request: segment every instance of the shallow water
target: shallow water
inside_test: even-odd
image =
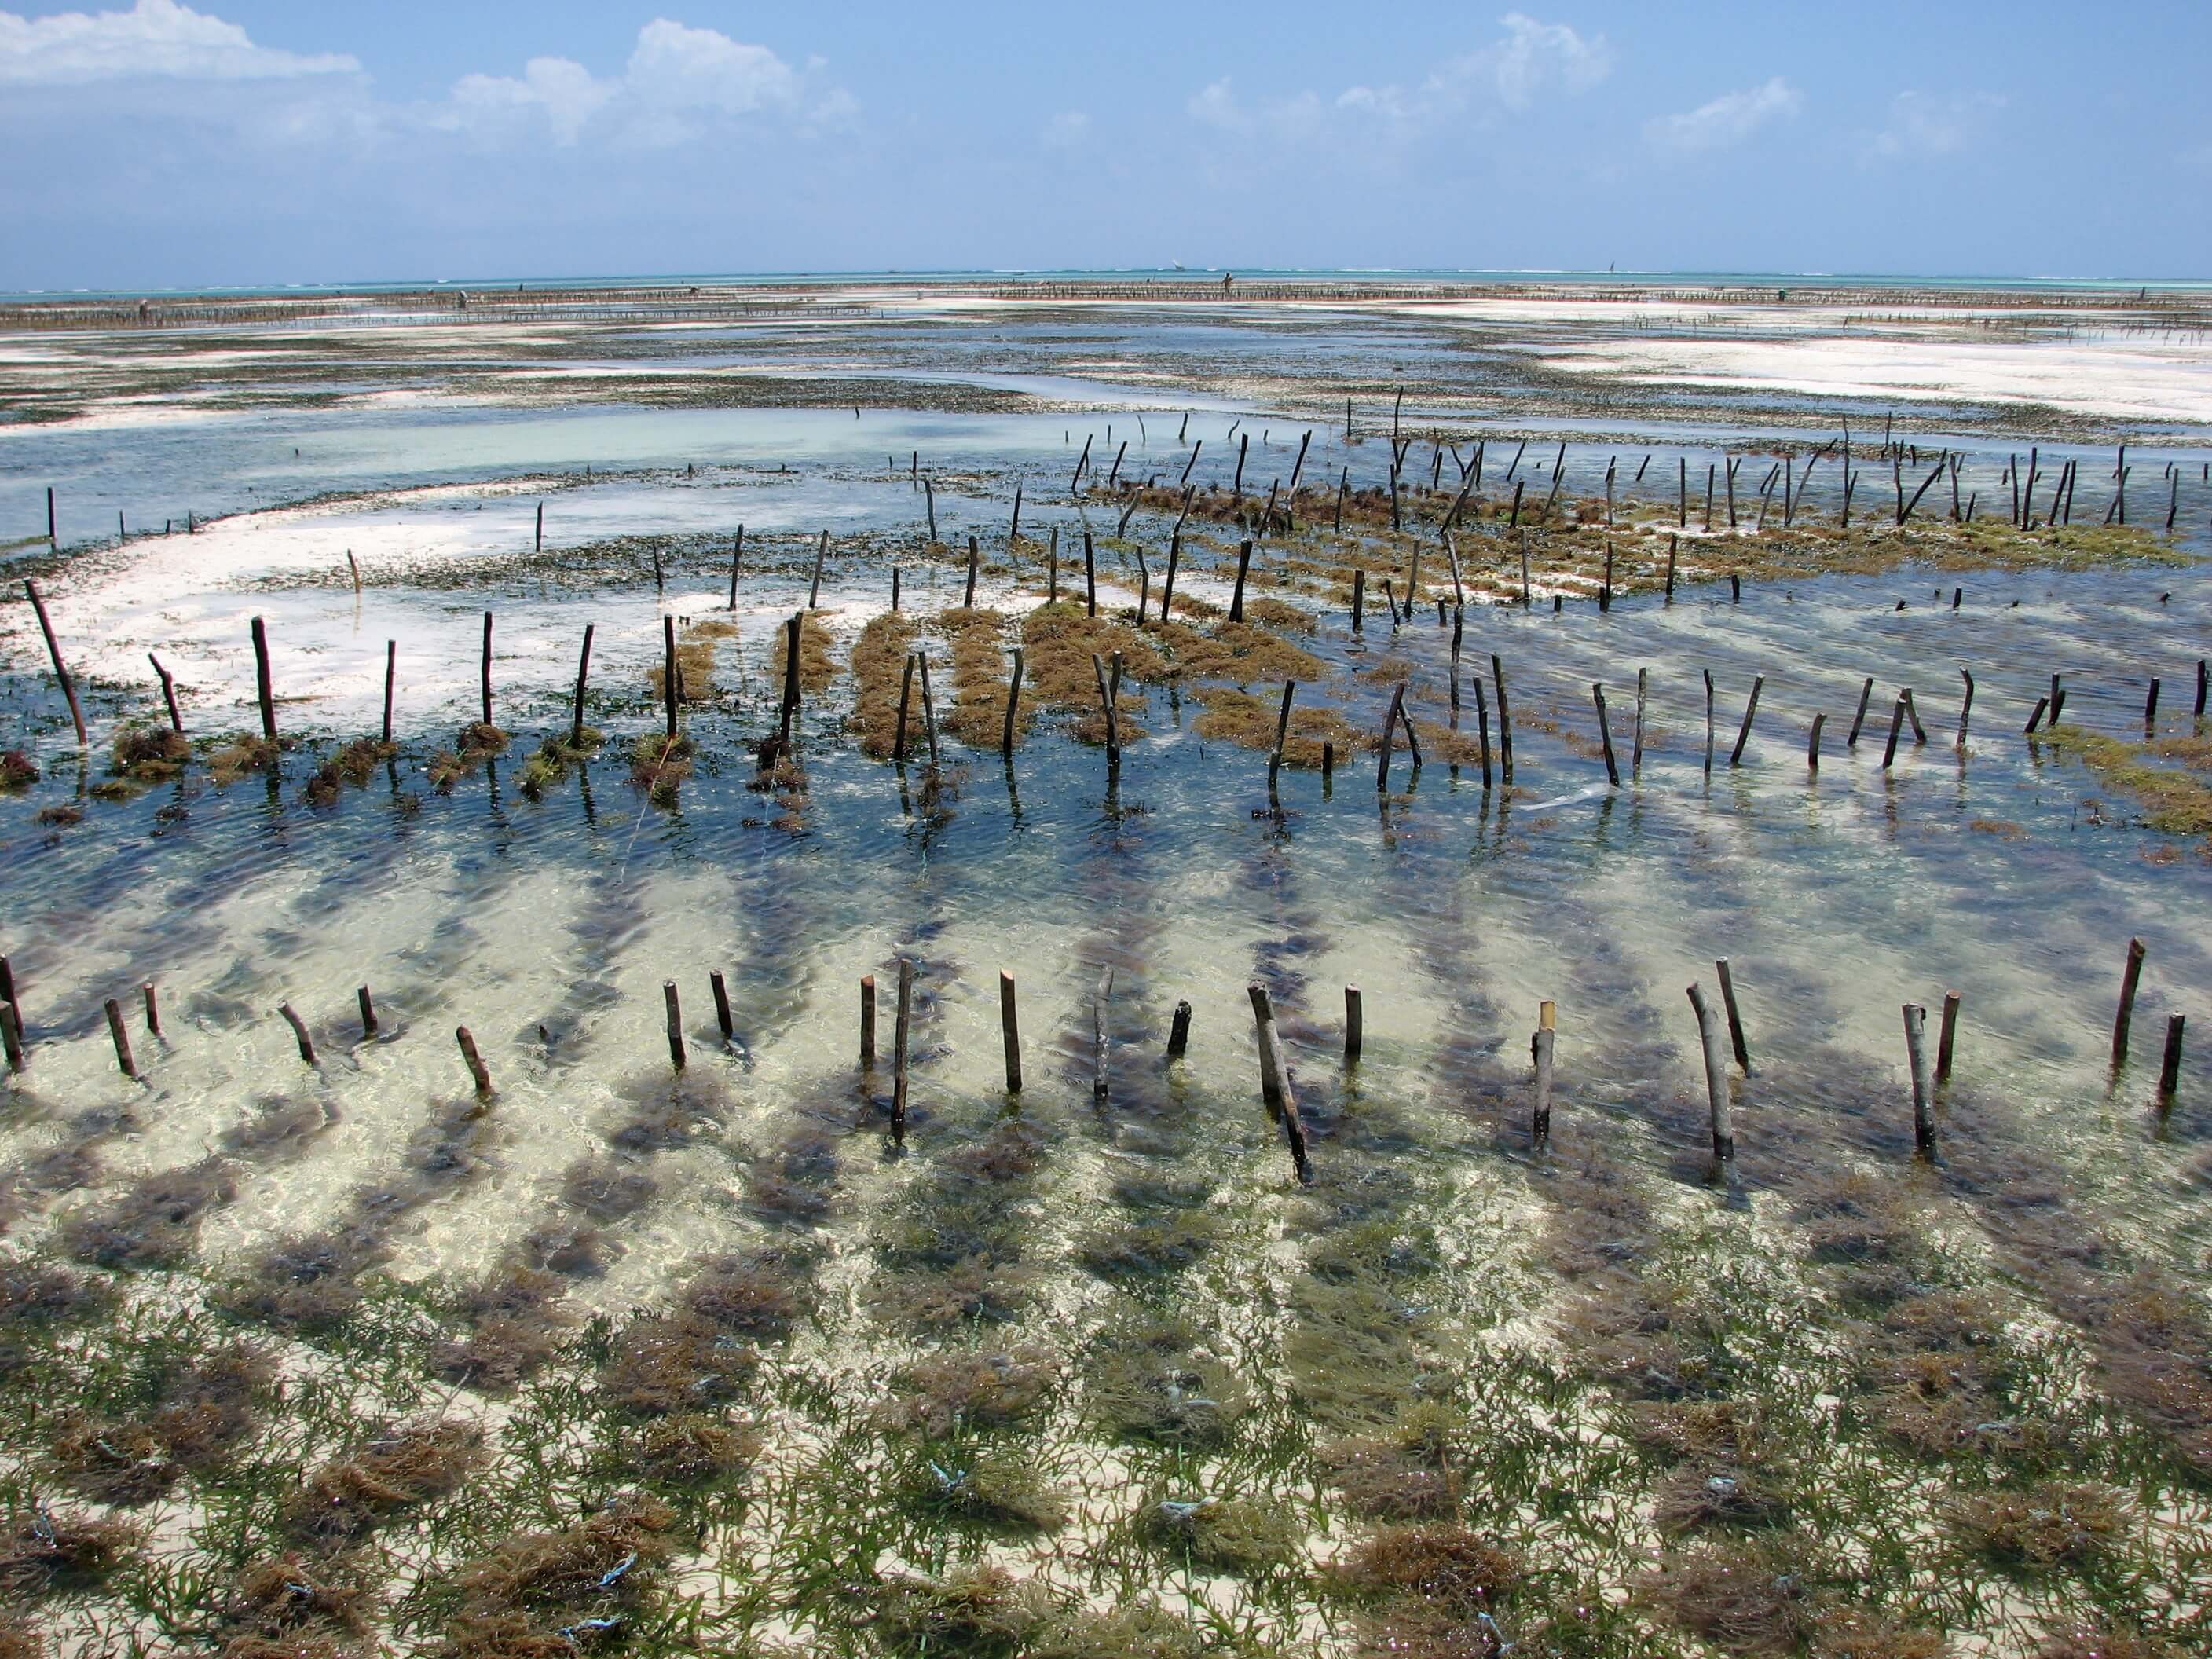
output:
[[[974,532],[1001,555],[1012,477],[1032,481],[1025,535],[1059,531],[1063,583],[1078,581],[1083,516],[1059,470],[1091,434],[1136,437],[1134,410],[1018,416],[766,410],[295,414],[101,433],[19,434],[4,505],[21,517],[39,475],[70,479],[70,500],[190,487],[233,507],[325,489],[400,493],[291,513],[241,513],[187,538],[88,556],[83,580],[58,580],[55,617],[94,683],[94,757],[80,766],[35,659],[18,647],[0,690],[0,738],[31,750],[46,778],[0,803],[0,929],[33,1042],[0,1123],[0,1171],[15,1177],[74,1146],[96,1160],[88,1191],[17,1184],[15,1248],[50,1253],[69,1220],[134,1178],[220,1156],[237,1180],[200,1225],[190,1273],[212,1282],[251,1269],[258,1251],[353,1217],[374,1227],[401,1283],[476,1284],[584,1213],[570,1172],[597,1157],[654,1183],[604,1226],[602,1272],[578,1274],[567,1302],[614,1321],[665,1302],[695,1261],[795,1237],[820,1246],[793,1368],[859,1400],[933,1344],[868,1311],[885,1221],[963,1190],[944,1172],[1013,1112],[1001,1072],[1000,970],[1018,983],[1025,1088],[1042,1170],[1016,1188],[1042,1287],[1011,1328],[1077,1361],[1129,1305],[1188,1305],[1286,1410],[1266,1419],[1306,1454],[1358,1417],[1323,1383],[1397,1407],[1413,1370],[1451,1370],[1469,1398],[1508,1352],[1566,1376],[1547,1323],[1571,1301],[1527,1253],[1567,1206],[1551,1183],[1586,1158],[1619,1164],[1664,1216],[1635,1246],[1654,1275],[1793,1256],[1795,1204],[1838,1156],[1949,1206],[1936,1224],[1962,1235],[2039,1182],[2122,1263],[2157,1262],[2185,1285],[2201,1316],[2212,1060],[2185,1054],[2170,1113],[2154,1100],[2156,1055],[2169,1008],[2197,1018],[2212,981],[2202,844],[2142,828],[2080,764],[2021,732],[2051,674],[2063,674],[2069,726],[2139,737],[2148,678],[2162,682],[2159,731],[2195,730],[2190,706],[2212,606],[2188,567],[1844,574],[1686,583],[1595,606],[1469,607],[1461,673],[1462,731],[1472,730],[1474,680],[1503,663],[1514,713],[1512,787],[1400,745],[1382,795],[1371,755],[1341,755],[1333,779],[1289,769],[1271,807],[1265,755],[1196,734],[1194,688],[1146,687],[1148,734],[1110,775],[1103,754],[1042,715],[1010,763],[949,740],[933,811],[924,768],[868,759],[844,732],[859,628],[884,604],[894,558],[925,618],[958,602],[958,565],[930,562],[904,460],[919,448],[947,543]],[[1164,1491],[1243,1490],[1299,1516],[1300,1548],[1340,1555],[1366,1530],[1310,1463],[1272,1459],[1249,1438],[1215,1452],[1131,1450],[1079,1413],[1042,1431],[1036,1455],[1079,1494],[1073,1534],[1110,1554],[1128,1519],[1113,1472]],[[198,734],[249,728],[246,618],[268,619],[283,725],[307,737],[277,776],[180,780],[116,802],[86,795],[122,710],[154,708],[143,653],[157,649],[179,675]],[[1437,1230],[1448,1267],[1370,1364],[1311,1360],[1325,1330],[1301,1262],[1388,1187],[1389,1226]],[[659,717],[645,688],[665,615],[697,618],[726,598],[726,568],[705,546],[744,523],[755,547],[709,703],[686,711],[699,770],[665,808],[628,783],[628,742]],[[1136,1173],[1208,1186],[1249,1255],[1188,1287],[1111,1287],[1075,1264]],[[990,1547],[1103,1602],[1140,1589],[1209,1608],[1250,1638],[1348,1650],[1296,1577],[1237,1574],[1149,1557],[1095,1568],[1041,1545]],[[1396,629],[1374,599],[1357,634],[1340,607],[1300,641],[1329,666],[1301,700],[1378,729],[1393,676],[1359,677],[1388,654],[1404,659],[1410,708],[1450,720],[1449,634],[1431,611]],[[834,532],[821,615],[840,672],[800,719],[804,804],[747,787],[775,712],[775,634],[805,603],[811,535]],[[1699,1139],[1705,1109],[1696,1027],[1683,988],[1728,957],[1742,1000],[1753,1074],[1739,1081],[1735,1182],[1708,1185]],[[1901,1005],[1964,999],[1932,1185],[1913,1175]],[[672,536],[663,588],[643,566],[580,586],[522,568],[474,586],[471,562],[526,549],[538,501],[550,544],[588,550],[623,535]],[[876,981],[887,1054],[897,958],[919,969],[910,1118],[902,1149],[888,1134],[890,1080],[858,1075],[857,994]],[[1260,1099],[1248,984],[1273,992],[1320,1178],[1301,1198]],[[386,641],[402,641],[399,755],[317,807],[302,789],[320,746],[374,730]],[[1645,1503],[1626,1474],[1550,1538],[1589,1584],[1616,1590],[1660,1546],[1613,1534],[1609,1511]],[[532,799],[520,786],[537,738],[563,727],[583,625],[595,625],[592,723],[613,740]],[[475,717],[481,613],[494,612],[496,720],[517,742],[508,756],[433,789],[422,770]],[[2113,1606],[2103,1584],[2023,1594],[2034,1616],[1970,1615],[1949,1589],[1914,1603],[2022,1653],[2050,1609]],[[1531,1152],[1525,1042],[1543,1000],[1558,1003],[1556,1162]],[[2172,1516],[2145,1557],[2170,1571],[2202,1538],[2201,1494],[2167,1464],[2140,1475],[2139,1499]],[[834,1433],[784,1396],[770,1489],[804,1510],[819,1497],[806,1459]],[[763,1212],[763,1172],[801,1152],[830,1171],[810,1226]],[[2124,948],[2148,946],[2130,1065],[2106,1059]],[[1177,592],[1225,601],[1232,556],[1192,538]],[[715,1520],[713,1548],[780,1561],[781,1522]],[[1249,415],[1267,433],[1246,488],[1285,472],[1304,426]],[[1926,743],[1881,763],[1893,696],[1914,687]],[[978,601],[1018,613],[1041,597],[1035,550]],[[481,1044],[497,1094],[480,1118],[452,1037],[465,1024]],[[902,1535],[898,1559],[939,1572],[970,1552],[946,1534]],[[1378,465],[1338,433],[1316,438],[1308,476]],[[131,1017],[143,1085],[118,1074],[103,1000]],[[1623,778],[1612,787],[1597,750],[1592,683],[1603,683]],[[681,994],[688,1068],[673,1079],[662,985]],[[1341,1060],[1343,987],[1360,988],[1364,1052]],[[1135,568],[1102,550],[1102,603],[1127,606]],[[1983,1139],[1999,1136],[2026,1162],[1993,1193]],[[1194,1011],[1187,1061],[1162,1059],[1179,1000]],[[1164,470],[1174,431],[1149,431],[1128,470]],[[1216,459],[1234,413],[1208,409],[1190,422]],[[358,1042],[355,988],[373,988],[382,1040]],[[321,1064],[304,1066],[278,1002],[304,1016]],[[734,1038],[717,1030],[707,975],[726,975]],[[1955,744],[1962,665],[1977,678],[1972,733]],[[1649,675],[1641,768],[1630,774],[1639,671]],[[165,1036],[143,1032],[136,996],[159,988]],[[1094,1017],[1108,1032],[1108,1091],[1093,1095]],[[1571,446],[1583,493],[1613,451]],[[365,593],[335,583],[350,548],[371,574]],[[1863,678],[1875,694],[1856,747],[1845,737]],[[1756,720],[1734,764],[1744,699],[1764,676]],[[1988,487],[2004,449],[1984,441],[1969,466]],[[82,821],[47,826],[40,809],[76,803]],[[1703,675],[1717,697],[1710,767]]]

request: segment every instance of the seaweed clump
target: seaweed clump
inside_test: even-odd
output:
[[[293,1536],[331,1547],[350,1542],[386,1522],[457,1491],[484,1459],[484,1434],[472,1425],[433,1420],[389,1425],[379,1430],[367,1444],[351,1455],[329,1459],[291,1496],[284,1508],[284,1525]]]
[[[111,1268],[171,1267],[188,1258],[206,1212],[233,1199],[236,1184],[218,1160],[210,1158],[184,1168],[147,1174],[105,1209],[81,1212],[66,1220],[60,1230],[64,1246],[76,1259]]]
[[[40,769],[21,749],[0,751],[0,791],[18,791],[38,782],[42,775]]]
[[[667,735],[647,732],[635,738],[632,748],[632,765],[629,781],[632,786],[644,790],[653,805],[668,808],[678,804],[681,786],[693,772],[694,745],[689,737],[680,734]]]
[[[616,1635],[635,1613],[658,1580],[672,1553],[668,1536],[676,1517],[667,1505],[648,1496],[618,1497],[575,1527],[514,1535],[425,1595],[428,1608],[448,1613],[444,1642],[433,1651],[453,1659],[574,1654],[579,1649],[578,1637]]]
[[[218,787],[228,786],[251,772],[272,770],[279,764],[282,756],[281,742],[240,734],[234,735],[209,754],[208,762],[210,779]]]
[[[97,1583],[119,1565],[140,1537],[137,1529],[127,1524],[57,1513],[42,1501],[31,1509],[14,1511],[0,1525],[0,1595],[23,1598],[81,1589]]]
[[[222,1659],[330,1659],[357,1645],[366,1632],[367,1590],[349,1575],[289,1553],[248,1568],[219,1604],[216,1634],[222,1639]]]
[[[126,726],[117,733],[112,744],[112,769],[120,776],[143,781],[159,781],[179,775],[190,756],[190,744],[180,732],[168,727]]]

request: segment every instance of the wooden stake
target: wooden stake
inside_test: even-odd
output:
[[[903,763],[905,758],[906,736],[911,689],[915,672],[915,653],[909,652],[906,657],[902,673],[895,734],[893,759],[896,763]]]
[[[1808,763],[1809,770],[1816,775],[1819,769],[1821,738],[1826,717],[1823,712],[1815,714],[1811,726],[1808,745]]]
[[[679,1073],[687,1067],[687,1052],[682,1028],[678,988],[674,980],[664,981],[664,998],[666,1036],[672,1064]]]
[[[1297,683],[1293,680],[1285,680],[1279,715],[1278,726],[1270,761],[1268,776],[1270,793],[1273,793],[1281,764],[1290,716]]]
[[[2158,1093],[2163,1108],[2169,1108],[2178,1090],[2185,1020],[2183,1013],[2177,1012],[2168,1015]]]
[[[1711,1150],[1715,1173],[1722,1173],[1734,1158],[1730,1103],[1719,1019],[1699,984],[1692,982],[1686,992],[1698,1022],[1708,1089]]]
[[[1539,1025],[1532,1045],[1534,1070],[1535,1097],[1532,1117],[1532,1145],[1540,1151],[1548,1146],[1553,1088],[1556,1014],[1555,1002],[1547,1000],[1540,1003]]]
[[[1730,763],[1731,769],[1739,766],[1750,732],[1763,687],[1763,676],[1755,676],[1739,734],[1731,753]]]
[[[362,581],[357,562],[351,550],[348,550],[346,555],[349,569],[353,588],[358,597],[362,592]]]
[[[664,678],[663,695],[666,738],[672,740],[678,735],[678,707],[679,690],[679,668],[673,615],[664,616]],[[790,717],[789,684],[790,669],[795,666],[797,654],[796,640],[792,638],[787,650],[787,690],[782,718],[784,730],[787,738]]]
[[[925,477],[922,482],[925,489],[927,516],[928,538],[930,544],[933,546],[939,543],[939,533],[934,514],[933,494],[933,484],[929,477]]]
[[[1355,1062],[1360,1058],[1364,1042],[1364,1010],[1361,989],[1356,986],[1347,984],[1345,988],[1346,1017],[1344,1047],[1344,1057],[1347,1063]]]
[[[311,1036],[304,1022],[289,1003],[281,1003],[278,1012],[290,1027],[295,1038],[300,1055],[303,1062],[312,1066],[317,1064],[316,1055]]]
[[[898,986],[895,1026],[894,1089],[892,1125],[894,1145],[902,1147],[905,1134],[908,1088],[909,1048],[914,969],[911,960],[902,956],[898,962]]]
[[[1506,684],[1503,674],[1502,661],[1498,654],[1492,653],[1492,659],[1498,707],[1501,772],[1503,781],[1509,786],[1512,783],[1514,775],[1510,720]]]
[[[161,683],[173,730],[180,734],[185,731],[173,676],[153,653],[149,652],[149,659]]]
[[[2033,734],[2049,706],[2049,698],[2040,697],[2032,711],[2030,719],[2024,730],[2026,734]]]
[[[1885,772],[1892,768],[1907,705],[1901,696],[1895,701],[1892,720],[1887,740],[1881,765]]]
[[[158,1039],[162,1036],[157,990],[154,981],[146,981],[141,986],[146,1025],[149,1035]]]
[[[1271,1111],[1283,1124],[1297,1178],[1303,1184],[1310,1184],[1313,1179],[1302,1121],[1281,1047],[1267,991],[1255,981],[1247,987],[1254,1011],[1260,1052],[1263,1098]]]
[[[963,608],[972,610],[975,603],[975,594],[979,566],[979,547],[977,537],[971,533],[968,538],[968,560],[963,601]]]
[[[1486,793],[1492,787],[1492,766],[1487,699],[1484,684],[1478,672],[1471,682],[1475,696],[1478,724],[1478,732],[1484,788]]]
[[[1863,684],[1862,693],[1847,739],[1846,747],[1855,749],[1867,713],[1875,681],[1872,677],[1867,677]]]
[[[1715,743],[1715,686],[1710,669],[1703,671],[1705,695],[1705,741],[1704,762],[1704,772],[1709,778],[1712,765]]]
[[[1907,719],[1914,732],[1916,744],[1924,744],[1927,740],[1926,732],[1919,718],[1911,690],[1907,687],[1900,690],[1900,699],[1904,704]]]
[[[812,570],[807,610],[818,609],[818,592],[829,540],[829,533],[826,528],[820,532]]]
[[[1024,676],[1024,650],[1018,646],[1014,650],[1002,736],[1002,757],[1010,760],[1013,750],[1018,702]]]
[[[255,616],[251,620],[251,636],[256,659],[257,690],[264,740],[272,744],[278,739],[265,627],[262,617]]]
[[[1179,1000],[1173,1016],[1166,1056],[1170,1060],[1183,1057],[1187,1050],[1192,1013],[1191,1003],[1186,1000]]]
[[[595,624],[587,624],[583,637],[572,708],[571,748],[580,749],[583,743],[584,722],[584,703]]]
[[[1964,693],[1955,745],[1959,750],[1963,750],[1966,741],[1970,715],[1975,689],[1975,682],[1971,672],[1962,668],[1960,672],[1964,684]]]
[[[728,593],[727,609],[732,611],[736,610],[744,526],[741,524],[737,526],[734,537]]]
[[[1107,752],[1109,769],[1118,769],[1120,756],[1118,729],[1118,713],[1115,696],[1109,687],[1103,659],[1099,653],[1092,653],[1094,671],[1105,725]]]
[[[2144,726],[2147,738],[2150,736],[2154,730],[2160,688],[2160,680],[2154,677],[2149,680],[2144,714]]]
[[[72,719],[80,750],[88,747],[87,730],[75,684],[68,672],[36,580],[26,578],[24,586],[45,638],[56,678],[63,692]],[[256,638],[259,637],[258,618],[255,621]]]
[[[2117,1068],[2126,1061],[2132,1013],[2147,947],[2141,937],[2135,937],[2129,943],[2118,1010],[2113,1030],[2112,1046],[2112,1064]]]
[[[1240,544],[1237,569],[1228,620],[1232,623],[1241,623],[1243,619],[1243,597],[1254,544],[1247,538]]]
[[[734,1023],[725,977],[720,970],[712,970],[709,976],[710,988],[715,1006],[718,1025],[726,1044],[734,1038]]]
[[[1097,613],[1096,587],[1095,559],[1091,532],[1086,528],[1083,533],[1086,590],[1086,614],[1094,619]]]
[[[1935,1152],[1935,1130],[1932,1114],[1934,1089],[1925,1045],[1925,1008],[1916,1004],[1903,1005],[1903,1019],[1911,1086],[1916,1148],[1920,1156],[1932,1158]]]
[[[481,716],[483,724],[488,726],[493,726],[492,665],[494,615],[488,610],[483,615],[483,638],[481,658]]]
[[[1606,702],[1601,684],[1593,683],[1592,692],[1601,732],[1602,750],[1610,786],[1618,788],[1620,782],[1620,776],[1610,735]]]
[[[479,1053],[476,1042],[468,1028],[464,1025],[456,1027],[457,1042],[480,1098],[493,1093],[493,1085],[488,1068]]]
[[[1017,1007],[1017,989],[1015,978],[1011,973],[1002,970],[1000,975],[1000,996],[1006,1086],[1008,1093],[1019,1094],[1023,1086]]]
[[[18,1012],[13,1001],[0,1000],[0,1053],[4,1053],[5,1064],[10,1073],[21,1073],[25,1067],[23,1040]]]
[[[380,1027],[369,987],[366,983],[357,987],[357,1002],[364,1040],[374,1039],[378,1034]]]
[[[1735,992],[1729,959],[1724,957],[1717,960],[1716,966],[1730,1039],[1737,1065],[1747,1077],[1750,1073],[1748,1054],[1737,1000]]]
[[[112,998],[105,1000],[104,1010],[119,1067],[125,1077],[135,1081],[139,1080],[140,1074],[136,1066],[118,1001]],[[307,1054],[312,1064],[312,1051]]]
[[[1365,571],[1356,568],[1352,580],[1352,628],[1354,634],[1364,630],[1364,614],[1365,580]]]
[[[1672,605],[1677,566],[1678,536],[1670,533],[1668,562],[1665,573],[1664,601],[1667,605]]]
[[[1960,992],[1948,990],[1943,999],[1935,1076],[1937,1084],[1948,1082],[1953,1067],[1958,1018],[1962,1000]]]
[[[876,983],[873,975],[861,976],[860,982],[860,1063],[864,1072],[872,1071],[876,1059]]]
[[[1114,981],[1114,971],[1109,966],[1102,973],[1094,993],[1091,1007],[1093,1091],[1094,1102],[1103,1103],[1110,1098],[1108,1028],[1110,999]]]
[[[1381,740],[1376,785],[1378,794],[1385,793],[1392,750],[1393,735],[1403,715],[1404,682],[1401,681],[1394,689],[1393,697],[1387,714]]]
[[[915,653],[920,672],[925,730],[931,765],[939,764],[939,756],[928,658],[926,651]]]
[[[534,538],[534,550],[542,552],[544,514],[544,503],[541,501],[536,505]]]

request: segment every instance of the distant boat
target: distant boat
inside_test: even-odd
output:
[[[1176,271],[1183,271],[1188,268],[1180,262],[1171,262],[1171,269]]]

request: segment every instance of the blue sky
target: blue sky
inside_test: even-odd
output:
[[[1160,264],[1817,270],[2191,276],[2212,276],[2212,6],[1626,5],[1557,0],[1522,10],[1397,0],[1389,5],[980,4],[483,3],[143,0],[105,12],[0,3],[0,289],[111,287],[606,273]]]

